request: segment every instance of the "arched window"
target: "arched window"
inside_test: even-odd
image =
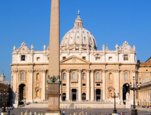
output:
[[[86,73],[84,71],[82,74],[82,80],[86,80]]]
[[[86,100],[86,93],[82,93],[82,99],[83,101]]]
[[[20,73],[20,81],[25,81],[25,72],[23,71],[21,72]]]
[[[63,93],[62,96],[62,101],[66,101],[66,93]]]
[[[62,74],[62,80],[66,80],[66,73],[64,71]]]
[[[129,72],[124,72],[124,81],[128,81],[129,74],[127,73]]]
[[[77,71],[73,71],[71,74],[71,80],[73,81],[77,81],[78,79],[78,72]]]
[[[96,72],[95,76],[95,80],[98,80],[96,81],[101,80],[101,73],[100,72]]]

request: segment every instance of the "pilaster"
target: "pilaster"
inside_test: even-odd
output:
[[[79,76],[78,89],[78,101],[81,101],[81,96],[82,98],[81,93],[81,85],[82,87],[81,82],[81,70],[79,70]]]
[[[88,100],[89,102],[90,96],[90,72],[91,71],[87,70],[87,83],[86,88],[87,86],[86,91],[87,91],[86,96],[86,100]]]
[[[46,90],[46,84],[45,86],[46,82],[46,71],[43,70],[42,73],[42,100],[45,100],[46,96],[45,98],[46,92],[45,93]]]
[[[106,89],[105,91],[106,87],[106,71],[104,70],[102,74],[102,78],[103,84],[102,83],[103,87],[102,85],[103,89],[103,100],[107,99],[105,98],[106,96]]]
[[[67,94],[66,100],[69,101],[70,101],[70,72],[71,71],[67,70],[67,77],[66,90],[66,96]]]
[[[33,73],[35,71],[30,70],[32,71],[28,71],[29,76],[29,80],[28,93],[28,101],[31,102],[33,101],[33,76],[34,78]]]
[[[94,70],[91,70],[90,76],[91,78],[91,101],[94,101]]]

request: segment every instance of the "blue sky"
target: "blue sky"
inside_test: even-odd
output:
[[[84,27],[91,31],[95,37],[97,43],[98,49],[102,49],[102,44],[107,44],[110,49],[114,49],[115,44],[121,45],[124,41],[128,41],[132,45],[136,45],[137,55],[137,59],[144,61],[151,56],[151,6],[151,0],[61,0],[61,6],[60,8],[61,18],[60,22],[61,26],[61,34],[60,32],[61,39],[66,32],[73,27],[73,23],[76,17],[78,9],[80,10],[81,18],[83,19]],[[0,73],[4,72],[9,80],[10,78],[10,73],[11,55],[13,46],[19,47],[22,42],[26,42],[29,47],[32,43],[35,50],[42,50],[45,43],[48,47],[49,39],[49,30],[50,8],[50,0],[0,0]]]

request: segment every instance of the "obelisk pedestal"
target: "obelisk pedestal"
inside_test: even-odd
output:
[[[48,98],[49,96],[48,105],[48,109],[45,115],[60,115],[60,102],[59,104],[60,100],[59,102],[60,97],[60,93],[58,89],[59,89],[60,85],[58,82],[55,83],[51,82],[53,83],[49,83],[48,86]]]
[[[48,101],[48,108],[45,114],[46,115],[60,115],[60,83],[59,77],[60,73],[60,40],[59,42],[60,36],[60,7],[60,0],[51,0],[51,14],[50,31],[50,36],[49,53],[49,61],[48,78],[47,82],[48,84],[48,88],[47,92],[49,100]]]

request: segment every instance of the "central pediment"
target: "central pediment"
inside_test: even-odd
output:
[[[65,59],[60,62],[62,64],[89,64],[89,62],[85,60],[75,56],[71,56],[71,57]]]

